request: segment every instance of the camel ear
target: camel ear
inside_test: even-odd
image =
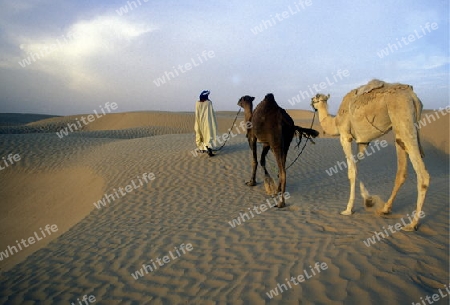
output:
[[[256,98],[248,95],[247,95],[243,97],[244,100],[248,102],[254,102],[252,101]]]
[[[327,95],[327,101],[330,97],[330,94]]]

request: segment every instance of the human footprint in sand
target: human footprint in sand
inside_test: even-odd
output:
[[[196,135],[196,141],[197,149],[202,152],[207,152],[210,157],[214,156],[212,149],[214,141],[217,136],[217,122],[215,114],[212,103],[209,99],[210,91],[206,90],[200,94],[199,100],[196,102],[195,119],[195,125],[194,127]]]

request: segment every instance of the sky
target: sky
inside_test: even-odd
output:
[[[330,94],[329,109],[332,114],[336,112],[345,94],[375,78],[390,82],[411,84],[427,110],[449,106],[449,0],[399,0],[393,1],[371,0],[299,0],[259,1],[237,0],[194,1],[154,0],[31,0],[0,0],[0,113],[32,113],[62,115],[91,113],[107,103],[117,102],[117,112],[140,111],[193,111],[201,90],[209,90],[215,110],[238,111],[237,102],[242,95],[253,95],[258,103],[268,93],[273,93],[278,104],[283,108],[311,110],[310,98],[317,93]]]

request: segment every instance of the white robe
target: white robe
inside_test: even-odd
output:
[[[198,149],[202,150],[206,150],[206,146],[213,148],[216,143],[217,133],[217,124],[216,117],[214,111],[213,106],[210,100],[207,100],[202,102],[198,101],[196,103],[195,119],[195,123],[194,127],[196,135],[196,144]]]

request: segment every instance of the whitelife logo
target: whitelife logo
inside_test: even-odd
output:
[[[40,234],[37,233],[39,232],[34,232],[34,235],[25,239],[22,238],[20,242],[17,239],[16,242],[17,247],[13,245],[14,246],[8,245],[8,246],[5,251],[0,251],[0,261],[1,261],[9,257],[9,255],[13,255],[35,243],[41,240],[49,235],[58,231],[58,228],[56,224],[51,225],[47,224],[44,229],[40,228]],[[47,234],[44,233],[46,232]]]
[[[71,133],[72,132],[77,131],[83,127],[77,117],[76,120],[76,124],[68,123],[66,127],[58,132],[56,132],[57,136],[61,139],[69,134],[69,129]],[[84,125],[85,126],[94,121],[98,118],[100,118],[106,115],[104,108],[100,105],[99,106],[101,110],[102,114],[98,114],[97,110],[93,110],[94,114],[91,114],[86,117],[83,116],[80,118]],[[118,107],[117,103],[113,102],[113,103],[106,102],[105,104],[105,108],[106,108],[109,114],[112,110],[116,110]],[[73,126],[74,130],[72,128]]]
[[[316,262],[314,266],[315,267],[309,266],[310,269],[309,272],[305,269],[303,270],[303,274],[301,274],[296,277],[293,276],[289,279],[286,278],[286,284],[282,284],[278,283],[276,287],[268,292],[266,292],[266,295],[271,299],[288,290],[292,288],[291,281],[294,285],[298,285],[306,280],[307,280],[318,274],[322,271],[328,269],[328,265],[324,262],[320,263]]]
[[[171,251],[173,250],[169,251],[168,255],[163,256],[162,259],[159,256],[156,260],[157,264],[158,262],[159,267],[161,267],[180,257],[183,253],[184,254],[193,250],[193,247],[191,243],[187,243],[186,245],[182,244],[178,247],[174,247],[175,252],[179,256],[173,255],[175,254]],[[141,268],[133,273],[131,273],[131,276],[136,280],[137,280],[142,277],[149,273],[156,271],[158,267],[155,262],[151,259],[149,264],[143,264]]]
[[[165,84],[176,77],[180,76],[180,73],[185,73],[190,70],[206,62],[210,59],[215,57],[214,51],[208,51],[204,50],[201,55],[197,54],[197,58],[191,58],[190,62],[183,64],[179,64],[177,67],[173,66],[173,71],[168,71],[170,72],[165,71],[163,75],[152,81],[158,87]]]

